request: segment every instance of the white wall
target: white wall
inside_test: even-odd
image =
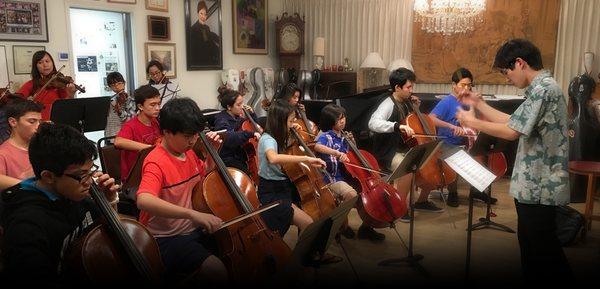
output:
[[[0,45],[6,46],[10,80],[14,82],[13,90],[29,79],[30,75],[14,75],[12,52],[12,45],[43,45],[52,55],[58,67],[62,64],[67,65],[63,71],[67,75],[73,75],[72,58],[69,17],[69,8],[74,7],[131,13],[133,35],[135,74],[134,82],[136,87],[146,83],[144,43],[149,42],[147,31],[147,15],[170,16],[171,34],[171,40],[165,43],[176,43],[177,78],[173,81],[179,82],[181,90],[180,95],[192,97],[202,108],[217,107],[217,89],[220,84],[221,71],[186,71],[184,0],[169,0],[169,12],[154,11],[145,9],[145,0],[137,0],[136,5],[128,4],[109,3],[105,0],[96,1],[88,0],[46,0],[47,10],[49,42],[10,42],[0,41]],[[269,50],[268,55],[249,55],[233,54],[232,17],[232,0],[222,0],[222,28],[223,68],[278,67],[278,63],[275,46],[274,22],[276,17],[281,15],[283,10],[282,0],[268,0],[269,34],[268,42]],[[69,52],[70,60],[63,62],[57,61],[59,52]]]

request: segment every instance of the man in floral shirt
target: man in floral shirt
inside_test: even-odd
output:
[[[514,39],[505,43],[497,52],[494,65],[515,87],[525,90],[526,101],[510,116],[492,108],[482,100],[480,94],[470,93],[469,98],[473,105],[488,121],[477,120],[463,111],[457,112],[457,119],[464,125],[494,136],[510,140],[520,139],[510,186],[510,194],[514,197],[518,219],[518,235],[521,253],[521,261],[523,273],[527,282],[550,282],[560,276],[561,280],[572,281],[573,275],[555,232],[556,206],[569,204],[568,144],[567,133],[567,108],[565,98],[560,88],[549,72],[544,70],[539,49],[529,41],[522,39]]]

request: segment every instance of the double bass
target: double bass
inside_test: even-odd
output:
[[[407,210],[406,200],[399,193],[394,186],[391,185],[381,178],[379,165],[375,157],[368,152],[358,148],[348,133],[343,132],[345,139],[348,144],[350,149],[346,154],[349,160],[343,163],[347,172],[360,183],[361,189],[360,194],[361,202],[357,202],[357,210],[362,220],[371,227],[378,228],[388,227],[398,219],[405,215]]]
[[[78,240],[69,248],[65,258],[68,272],[77,276],[86,276],[88,280],[95,284],[108,284],[141,282],[149,286],[160,284],[164,270],[158,246],[153,235],[142,225],[132,218],[118,216],[96,184],[92,182],[90,193],[102,216],[103,222]]]
[[[416,178],[417,184],[422,185],[426,184],[434,188],[441,188],[455,181],[457,176],[456,172],[453,170],[439,158],[441,152],[437,152],[427,163],[425,163],[417,173]],[[405,141],[409,146],[413,146],[428,143],[433,139],[428,136],[436,136],[436,129],[435,125],[429,116],[423,115],[415,104],[411,101],[409,101],[413,111],[405,120],[405,124],[412,128],[416,135],[422,135],[427,137],[411,137],[407,138],[403,135]]]
[[[337,205],[333,194],[323,180],[323,176],[328,176],[330,180],[333,177],[323,168],[317,169],[303,162],[299,163],[282,164],[283,170],[295,186],[300,196],[302,210],[306,212],[313,220],[317,220],[331,212]],[[295,143],[288,148],[286,154],[293,155],[315,157],[311,150],[306,144],[303,139],[295,129],[291,128],[290,130]]]
[[[287,264],[291,257],[291,250],[276,232],[271,231],[265,224],[260,216],[256,215],[215,232],[214,235],[219,247],[220,258],[225,264],[232,279],[237,282],[257,282],[265,279],[282,269]],[[210,212],[224,221],[228,221],[240,216],[252,213],[259,205],[255,186],[249,177],[238,169],[226,167],[219,155],[204,133],[200,132],[200,139],[205,149],[216,165],[215,169],[207,174],[203,181],[194,188],[192,196],[192,204],[194,209],[204,212]]]

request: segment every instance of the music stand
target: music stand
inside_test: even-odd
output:
[[[313,259],[315,252],[321,254],[325,253],[342,226],[345,222],[350,211],[354,206],[358,198],[358,196],[346,201],[345,201],[327,215],[309,225],[305,230],[301,232],[295,247],[292,253],[292,259],[287,267],[285,275],[289,276],[299,271],[297,270],[304,266],[312,266],[317,267]]]
[[[52,106],[51,115],[51,121],[55,123],[65,124],[73,127],[83,133],[87,132],[104,130],[106,127],[108,114],[110,107],[110,97],[92,97],[90,98],[83,98],[61,99],[55,101]]]
[[[170,82],[166,84],[153,84],[152,86],[156,88],[160,92],[161,96],[161,108],[163,107],[165,103],[172,99],[177,98],[179,90],[179,84],[175,84],[175,83]]]
[[[413,253],[414,218],[414,209],[412,209],[413,197],[415,189],[415,179],[417,171],[439,150],[442,145],[442,140],[436,140],[434,141],[413,147],[409,150],[400,164],[388,178],[387,181],[389,182],[409,173],[412,173],[411,188],[409,192],[410,215],[409,234],[409,242],[407,256],[402,258],[393,258],[382,261],[377,264],[380,266],[397,266],[402,263],[404,263],[416,269],[425,275],[429,275],[426,271],[418,262],[425,257],[422,255]],[[400,234],[396,231],[396,232],[400,238]]]

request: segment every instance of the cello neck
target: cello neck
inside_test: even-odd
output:
[[[369,163],[364,157],[360,151],[357,146],[351,138],[350,138],[348,133],[344,131],[343,130],[343,134],[350,148],[358,157],[360,161],[362,166],[369,169],[373,169],[370,165]]]
[[[302,110],[297,108],[296,110],[298,114],[299,114],[307,129],[310,134],[311,132],[312,134],[313,130],[311,123],[307,118],[305,112]]]
[[[205,132],[200,132],[199,137],[206,149],[206,150],[212,158],[218,171],[229,191],[238,202],[245,213],[249,213],[253,211],[252,206],[242,194],[235,182],[229,173],[226,166],[217,152],[207,138]]]
[[[258,132],[260,131],[259,127],[260,127],[257,122],[253,119],[250,113],[245,109],[243,109],[244,114],[246,118],[247,119],[249,120],[256,132]]]
[[[135,245],[133,241],[122,225],[117,215],[107,200],[104,194],[100,191],[95,182],[92,182],[89,193],[95,202],[106,223],[120,244],[126,252],[135,269],[141,278],[148,284],[155,284],[156,279],[147,261]]]
[[[291,130],[293,137],[297,140],[298,144],[303,150],[306,155],[310,157],[316,158],[316,157],[312,151],[306,144],[302,138],[294,128],[290,128],[290,132]],[[330,180],[333,180],[333,177],[324,169],[319,167],[319,171],[323,174],[327,176]]]

